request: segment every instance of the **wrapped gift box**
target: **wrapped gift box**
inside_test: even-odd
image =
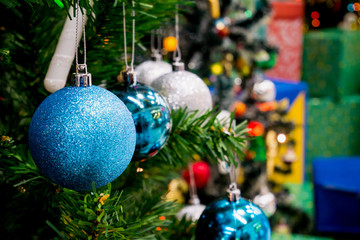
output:
[[[267,34],[268,42],[272,45],[277,46],[279,50],[277,61],[275,67],[265,72],[267,76],[282,79],[286,79],[286,81],[300,81],[301,75],[302,52],[303,34],[303,22],[304,4],[300,1],[275,1],[271,3],[272,9],[272,17],[269,23]]]
[[[314,157],[326,157],[350,155],[360,155],[360,149],[359,145],[360,141],[360,96],[348,96],[342,98],[339,102],[335,102],[331,99],[327,98],[312,98],[308,100],[307,107],[308,116],[307,119],[307,162],[310,163]],[[311,164],[307,164],[309,167]]]
[[[302,79],[309,83],[309,93],[310,97],[331,97],[337,100],[344,96],[359,94],[360,92],[360,79],[359,75],[360,71],[360,31],[347,31],[336,29],[330,29],[306,33],[304,39],[303,66],[303,75]]]
[[[331,158],[318,158],[314,159],[313,164],[315,207],[315,225],[317,231],[326,232],[343,232],[360,234],[360,184],[360,157],[333,157]]]

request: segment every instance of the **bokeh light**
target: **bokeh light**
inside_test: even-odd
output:
[[[313,27],[319,27],[320,25],[320,21],[317,19],[313,19],[311,23]]]
[[[353,6],[354,11],[360,11],[360,3],[354,3]]]
[[[280,144],[281,143],[285,143],[285,142],[287,138],[285,134],[284,133],[280,133],[279,135],[278,133],[277,140]]]
[[[311,18],[314,19],[318,19],[319,17],[319,13],[317,11],[313,11],[311,14]]]
[[[353,12],[354,10],[353,4],[351,3],[347,5],[347,9],[349,12]]]

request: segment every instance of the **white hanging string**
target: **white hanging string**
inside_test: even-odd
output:
[[[161,41],[160,30],[158,29],[156,30],[152,30],[151,33],[151,42],[150,40],[151,48],[151,52],[154,54],[159,54],[160,52]],[[156,36],[156,47],[155,44],[155,34]]]
[[[197,201],[194,199],[198,199],[196,187],[195,181],[193,168],[191,163],[189,163],[188,166],[189,171],[190,185],[190,200],[194,200]]]
[[[79,69],[78,54],[78,34],[79,16],[79,10],[80,6],[79,4],[79,0],[77,1],[76,10],[76,29],[75,46],[76,66],[76,72],[77,74]],[[82,64],[86,65],[86,42],[85,25],[85,14],[83,14],[82,17],[83,38],[84,44],[84,63]]]
[[[135,5],[135,1],[132,1],[132,12],[131,16],[133,17],[132,22],[132,53],[131,58],[130,69],[133,69],[134,62],[134,58],[135,40],[135,11],[134,9]],[[125,4],[125,0],[123,3],[123,24],[124,42],[124,49],[125,61],[126,69],[129,69],[129,67],[127,59],[127,52],[126,33],[126,17]]]
[[[180,42],[179,33],[179,22],[178,9],[178,5],[176,5],[175,22],[175,35],[177,42],[176,49],[173,54],[173,58],[175,59],[175,62],[180,62],[181,58]]]
[[[237,188],[237,176],[235,164],[230,164],[229,168],[230,182],[230,187],[234,187]],[[240,164],[238,160],[238,158],[235,154],[235,161],[237,161],[239,165]]]

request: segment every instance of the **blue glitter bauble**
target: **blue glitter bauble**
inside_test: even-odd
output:
[[[136,147],[133,159],[136,160],[141,160],[155,155],[165,144],[169,136],[171,128],[171,119],[170,112],[166,103],[162,96],[153,89],[143,84],[138,83],[133,85],[127,84],[123,84],[119,86],[118,91],[113,92],[125,103],[132,115],[136,128]]]
[[[212,202],[203,212],[197,224],[196,233],[196,240],[221,240],[239,239],[256,240],[270,240],[271,234],[270,223],[260,208],[245,199],[240,198],[238,201],[232,202],[225,198]]]
[[[96,187],[103,186],[120,176],[131,160],[135,148],[136,136],[135,129],[131,114],[118,97],[103,88],[92,86],[90,87],[67,87],[59,90],[47,97],[36,110],[31,122],[29,132],[29,145],[31,153],[36,164],[43,174],[56,183],[64,187],[76,190],[91,190],[93,181]]]

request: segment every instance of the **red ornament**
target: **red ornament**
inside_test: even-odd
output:
[[[217,33],[219,37],[223,38],[229,35],[230,33],[229,29],[226,27],[223,28],[218,30]]]
[[[202,161],[198,161],[200,162],[193,163],[191,166],[193,170],[194,174],[194,178],[196,187],[199,188],[204,188],[206,185],[210,177],[210,168],[209,166],[206,162]],[[187,181],[188,184],[190,184],[190,178],[189,171],[187,170],[183,170],[182,174],[183,178]]]
[[[248,127],[248,132],[250,136],[259,136],[263,134],[264,130],[264,128],[261,122],[255,121],[250,121],[248,124],[247,129]]]

